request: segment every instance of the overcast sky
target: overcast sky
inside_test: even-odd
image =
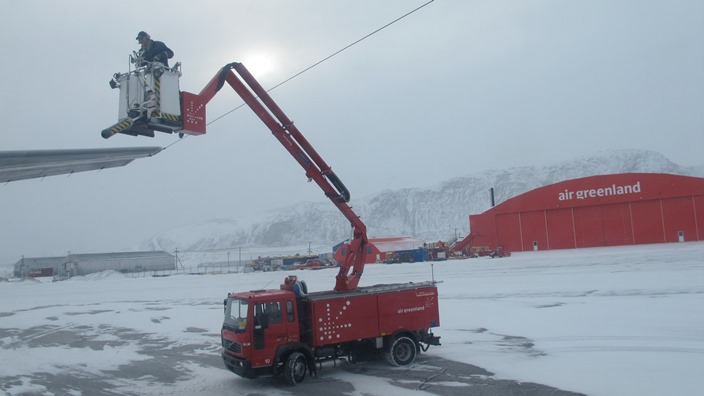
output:
[[[491,169],[552,163],[609,149],[630,148],[656,150],[681,166],[704,164],[704,3],[699,0],[651,1],[647,0],[507,1],[436,0],[425,7],[270,92],[272,96],[352,192],[352,200],[388,188],[425,187],[450,178]],[[268,89],[428,1],[424,0],[286,1],[120,1],[0,1],[0,40],[2,51],[0,81],[1,150],[92,148],[135,146],[169,146],[179,137],[160,133],[154,138],[119,135],[104,141],[99,132],[117,121],[118,91],[107,86],[112,74],[128,71],[128,54],[137,49],[136,34],[143,29],[175,51],[173,62],[182,62],[181,90],[198,93],[222,65],[241,60]],[[326,200],[316,185],[307,183],[303,171],[246,106],[209,125],[206,136],[185,138],[153,158],[140,159],[124,168],[0,184],[0,264],[32,256],[126,250],[168,228],[218,218],[233,218],[298,202]],[[242,104],[241,100],[227,86],[207,107],[210,121]]]

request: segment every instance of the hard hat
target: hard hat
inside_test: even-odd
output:
[[[140,31],[137,36],[136,39],[138,40],[142,37],[144,37],[148,39],[150,39],[150,35],[144,31]]]

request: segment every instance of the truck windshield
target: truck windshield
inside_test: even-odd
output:
[[[236,332],[244,332],[247,324],[248,301],[239,299],[227,299],[225,310],[224,327]]]

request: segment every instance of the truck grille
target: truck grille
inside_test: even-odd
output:
[[[242,347],[240,343],[234,342],[227,340],[223,339],[223,347],[227,350],[231,352],[236,353],[238,354],[242,352]]]

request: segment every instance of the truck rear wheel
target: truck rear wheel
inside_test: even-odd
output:
[[[284,374],[286,381],[289,385],[295,385],[302,382],[305,377],[307,368],[307,363],[304,354],[297,352],[292,352],[286,360],[284,367]]]
[[[394,339],[385,351],[385,358],[392,366],[403,366],[411,364],[415,360],[417,352],[417,346],[414,340],[406,336],[401,336]]]

